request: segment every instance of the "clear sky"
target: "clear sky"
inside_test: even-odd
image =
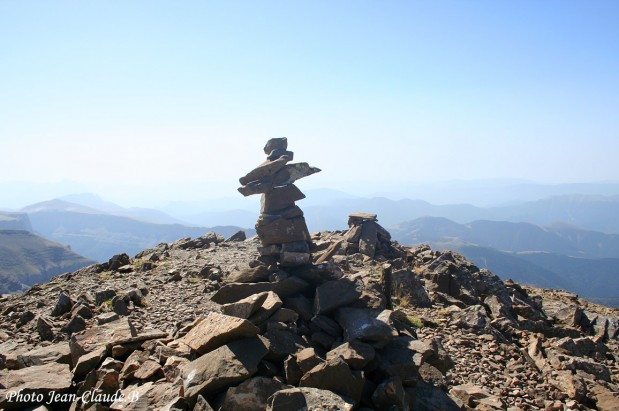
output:
[[[125,205],[150,205],[163,199],[189,199],[196,195],[235,196],[239,177],[265,159],[261,149],[268,138],[287,135],[296,161],[306,161],[324,171],[299,183],[303,187],[328,187],[345,191],[348,182],[375,184],[470,179],[514,178],[551,182],[619,181],[619,1],[411,1],[66,1],[0,0],[0,183],[27,181],[49,184],[67,180]]]

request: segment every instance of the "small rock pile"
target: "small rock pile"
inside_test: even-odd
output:
[[[297,266],[310,262],[310,235],[301,209],[294,203],[306,197],[293,183],[297,180],[322,170],[303,163],[286,164],[293,159],[293,152],[287,150],[287,137],[269,139],[263,150],[267,156],[267,160],[239,180],[243,186],[238,189],[244,196],[262,193],[261,202],[260,216],[256,226],[256,231],[262,243],[259,253],[264,257],[270,257],[278,261],[281,266]]]
[[[360,253],[371,258],[382,251],[390,249],[391,241],[391,236],[389,232],[377,223],[377,215],[366,213],[350,213],[348,221],[349,230],[345,233],[344,238],[347,242],[346,247],[346,254],[351,254]]]

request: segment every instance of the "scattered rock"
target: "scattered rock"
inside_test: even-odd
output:
[[[51,313],[51,316],[56,317],[62,316],[62,315],[70,312],[72,308],[74,303],[70,296],[66,292],[61,292],[58,297],[58,299]]]

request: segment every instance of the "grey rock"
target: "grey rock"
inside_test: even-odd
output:
[[[264,292],[255,294],[245,298],[237,302],[222,305],[222,313],[227,315],[245,319],[247,319],[259,309],[262,305],[265,300],[269,294],[269,292]]]
[[[306,387],[300,387],[277,391],[270,399],[269,397],[267,411],[282,411],[313,410],[336,411],[352,411],[354,404],[351,399],[342,396],[328,390]]]
[[[288,308],[295,311],[303,321],[310,321],[313,315],[312,309],[312,305],[311,301],[302,295],[298,295],[298,296],[286,298],[284,302],[284,307]]]
[[[49,396],[52,392],[60,394],[67,392],[70,388],[72,384],[72,376],[68,364],[48,363],[43,365],[37,365],[18,370],[6,370],[0,371],[0,381],[2,381],[0,388],[0,408],[6,410],[23,408],[32,405],[32,402],[21,403],[18,397],[11,397],[10,393],[18,393],[40,395],[48,402]]]
[[[182,391],[182,386],[168,382],[148,382],[140,386],[130,385],[121,391],[123,399],[115,402],[111,405],[109,409],[115,411],[148,411],[158,409],[162,411],[169,411],[173,409],[173,404],[177,404],[179,395]],[[134,399],[130,402],[128,399]]]
[[[241,382],[255,374],[258,369],[258,365],[268,352],[266,345],[258,336],[246,339],[235,341],[214,350],[183,366],[181,372],[184,381],[185,395],[190,405],[194,405],[199,394],[207,396],[212,395],[228,387]]]
[[[117,296],[113,297],[112,302],[112,308],[114,312],[115,313],[121,316],[128,316],[130,313],[127,303],[124,298],[121,297],[117,295]]]
[[[338,310],[334,316],[344,331],[344,338],[348,341],[355,339],[366,342],[377,343],[386,342],[398,335],[398,334],[391,324],[391,318],[392,311],[386,310],[379,312],[373,310],[350,308],[346,307]]]
[[[103,325],[112,322],[116,321],[121,318],[120,317],[117,313],[113,312],[106,312],[108,313],[104,313],[97,315],[96,320],[98,325]]]
[[[416,274],[409,270],[399,270],[391,272],[391,295],[398,298],[402,301],[407,301],[411,306],[428,307],[432,305],[431,301],[422,281]]]
[[[305,196],[293,183],[279,187],[275,187],[261,196],[261,203],[260,212],[264,214],[277,214],[277,210],[283,210],[290,207],[293,207],[295,202],[305,198]]]
[[[51,313],[51,316],[56,317],[62,316],[62,315],[70,312],[73,306],[74,302],[67,293],[61,292],[55,305]]]
[[[321,363],[310,370],[302,377],[299,384],[303,387],[310,387],[328,390],[347,397],[351,399],[356,403],[360,400],[365,380],[361,373],[351,371],[347,364],[340,358],[338,357]]]
[[[375,351],[372,346],[356,340],[352,340],[339,346],[328,352],[326,358],[330,360],[337,357],[341,357],[352,369],[361,370],[375,358]]]
[[[289,219],[278,217],[266,219],[262,215],[256,225],[256,231],[263,245],[280,244],[287,242],[300,241],[309,241],[311,240],[304,217],[295,217]]]
[[[263,302],[251,316],[249,319],[250,322],[254,324],[259,325],[266,321],[274,313],[282,306],[282,302],[278,295],[273,292],[267,292],[267,295]]]
[[[223,399],[223,403],[219,409],[221,411],[236,411],[240,410],[247,411],[258,411],[265,410],[267,406],[267,399],[277,392],[285,388],[291,388],[272,378],[260,377],[254,377],[244,381],[236,387],[232,387],[227,390]]]
[[[315,314],[324,314],[329,313],[341,307],[351,304],[360,298],[362,285],[354,281],[344,278],[338,280],[326,282],[317,287],[314,302],[313,310]]]
[[[241,230],[238,231],[229,237],[224,241],[228,242],[241,242],[246,240],[246,235],[245,231]]]
[[[129,265],[131,261],[129,256],[127,254],[123,253],[122,254],[118,254],[113,256],[108,262],[108,269],[112,271],[117,271],[120,267],[124,266]]]
[[[490,322],[490,320],[483,306],[477,305],[466,308],[466,309],[456,313],[453,317],[455,321],[458,326],[470,329],[480,330],[486,327]]]
[[[268,281],[269,275],[273,272],[269,268],[263,265],[259,265],[252,268],[247,268],[231,272],[225,279],[226,282],[231,283],[255,283],[264,281]]]
[[[307,346],[306,342],[294,333],[286,330],[270,329],[263,336],[266,341],[267,340],[269,352],[266,359],[277,362],[282,362],[290,355],[294,354]]]
[[[322,171],[318,168],[314,167],[310,167],[308,163],[293,163],[291,164],[287,164],[274,175],[273,180],[273,184],[282,186],[286,185],[291,184],[300,179],[316,173]]]
[[[368,222],[363,222],[361,234],[359,241],[359,251],[363,254],[370,257],[374,257],[376,250],[376,245],[378,240],[377,235],[378,230],[375,222],[372,221]]]
[[[409,410],[410,401],[404,388],[401,381],[396,377],[392,377],[379,384],[372,395],[372,401],[376,409],[384,410],[405,411]]]
[[[36,328],[41,340],[47,341],[51,341],[54,339],[53,324],[49,319],[45,317],[39,316],[36,323]]]
[[[261,164],[244,176],[239,179],[240,185],[245,185],[251,182],[261,180],[265,178],[273,175],[283,167],[285,166],[285,164],[291,160],[288,156],[283,156],[271,161],[267,161]]]
[[[277,138],[273,138],[269,139],[265,145],[264,149],[264,153],[268,155],[269,154],[273,151],[276,150],[287,150],[288,145],[287,138],[285,137],[279,137]]]
[[[237,302],[252,295],[275,290],[275,283],[265,282],[259,283],[235,283],[227,284],[220,288],[211,298],[212,301],[221,304],[227,304]]]
[[[85,329],[86,327],[86,321],[79,315],[75,315],[75,316],[71,318],[69,322],[63,327],[62,326],[61,331],[65,332],[71,335],[72,334],[79,332]]]
[[[91,309],[87,306],[82,303],[79,303],[74,306],[71,312],[71,316],[74,317],[72,316],[78,315],[85,319],[90,319],[93,317],[93,313]]]
[[[338,324],[338,323],[333,320],[329,317],[324,315],[316,315],[311,319],[311,324],[319,329],[336,338],[342,336],[342,328]]]
[[[110,300],[115,296],[116,296],[116,291],[111,289],[106,289],[108,290],[98,291],[95,294],[95,302],[97,306],[99,306],[104,302]]]

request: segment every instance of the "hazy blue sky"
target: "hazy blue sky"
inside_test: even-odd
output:
[[[0,1],[0,182],[33,181],[46,184],[65,180],[78,183],[88,190],[128,205],[209,194],[235,196],[239,177],[265,159],[261,149],[268,137],[287,136],[297,161],[306,161],[324,171],[299,183],[302,188],[329,187],[346,191],[347,180],[368,183],[491,178],[513,178],[552,182],[619,180],[619,1],[167,1]]]

